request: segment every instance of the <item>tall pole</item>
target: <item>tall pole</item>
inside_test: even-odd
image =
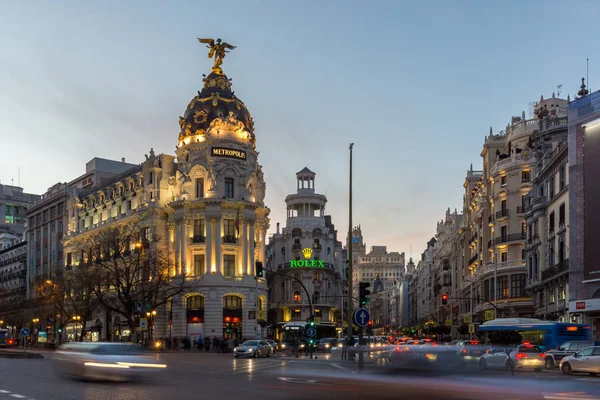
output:
[[[350,160],[349,169],[349,218],[348,241],[348,265],[347,269],[348,273],[347,276],[348,294],[346,307],[347,333],[348,343],[352,337],[352,324],[353,302],[352,296],[353,292],[353,261],[352,250],[353,246],[352,233],[352,159],[353,143],[350,143],[349,147],[350,155],[349,162]]]
[[[498,265],[495,247],[494,250],[493,254],[494,260],[494,285],[493,289],[494,295],[494,319],[498,319],[497,310],[497,285],[498,287],[497,280],[497,269]]]

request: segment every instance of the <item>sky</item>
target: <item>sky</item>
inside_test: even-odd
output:
[[[328,196],[327,209],[343,242],[348,230],[349,143],[353,142],[353,225],[361,225],[367,246],[382,245],[418,258],[448,208],[461,210],[464,178],[470,164],[481,170],[481,148],[490,127],[497,133],[524,110],[529,115],[530,103],[549,96],[562,84],[561,97],[575,94],[586,72],[586,58],[590,59],[589,78],[592,90],[600,86],[600,64],[596,25],[600,12],[600,3],[593,1],[410,1],[291,0],[193,1],[18,1],[0,0],[0,182],[20,184],[28,192],[41,194],[57,182],[67,182],[85,172],[85,163],[95,157],[141,163],[150,149],[173,155],[179,131],[178,119],[202,84],[202,74],[209,74],[212,63],[197,37],[218,37],[238,47],[224,59],[223,69],[254,118],[259,155],[267,184],[266,204],[271,210],[271,234],[278,222],[285,226],[285,196],[296,191],[295,173],[306,166],[316,173],[316,191]]]

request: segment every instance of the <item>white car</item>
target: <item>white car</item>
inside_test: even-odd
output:
[[[235,348],[233,354],[235,358],[242,357],[249,357],[258,358],[259,355],[264,355],[269,357],[273,354],[273,350],[270,344],[263,340],[248,340],[239,346]]]
[[[600,346],[592,346],[584,349],[573,355],[565,357],[560,361],[560,368],[565,375],[568,375],[574,372],[588,373],[592,375],[596,375],[600,374]]]

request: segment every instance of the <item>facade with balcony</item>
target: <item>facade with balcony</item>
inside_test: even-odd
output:
[[[3,322],[1,325],[2,329],[6,326],[16,329],[30,322],[23,311],[23,306],[26,299],[26,290],[27,242],[23,241],[18,237],[3,232],[0,236],[0,318]]]
[[[269,295],[269,321],[275,338],[281,339],[281,329],[285,323],[294,321],[305,322],[314,314],[317,323],[321,324],[341,327],[343,296],[342,275],[344,271],[342,244],[337,237],[337,233],[329,215],[325,215],[326,196],[315,192],[315,173],[306,168],[296,174],[297,182],[297,192],[289,195],[285,199],[287,210],[286,225],[281,231],[277,223],[277,231],[270,239],[268,246],[267,274]]]
[[[186,277],[183,291],[158,308],[151,324],[153,337],[194,339],[201,336],[234,339],[265,337],[267,289],[266,280],[255,276],[256,261],[264,262],[265,238],[269,225],[269,210],[264,203],[266,185],[257,152],[253,119],[243,102],[235,96],[229,78],[217,66],[203,80],[204,86],[185,108],[184,115],[179,118],[180,133],[177,140],[176,155],[157,154],[151,149],[144,162],[91,188],[81,191],[68,199],[69,219],[65,244],[65,269],[74,269],[84,260],[71,251],[82,241],[107,228],[132,224],[140,228],[140,240],[144,249],[159,249],[169,256],[171,277],[176,278]],[[102,336],[116,341],[134,336],[122,315],[101,310],[93,318],[105,321]],[[140,325],[136,333],[145,333]]]
[[[566,111],[568,100],[553,98],[541,101],[537,108],[538,130],[532,135],[531,142],[535,157],[535,174],[532,181],[533,187],[526,200],[527,237],[526,242],[527,278],[527,291],[535,299],[535,314],[537,318],[549,320],[569,321],[568,304],[569,280],[569,239],[568,148],[567,144],[568,126]]]

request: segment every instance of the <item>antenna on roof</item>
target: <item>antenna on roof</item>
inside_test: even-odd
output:
[[[591,89],[589,81],[589,58],[587,58],[586,61],[586,78],[588,90],[588,93],[591,93]]]
[[[562,84],[558,84],[557,87],[557,97],[560,97],[561,91],[562,86],[563,86]]]

